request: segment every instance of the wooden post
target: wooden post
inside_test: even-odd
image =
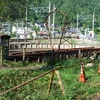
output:
[[[55,60],[54,57],[55,52],[53,48],[52,50],[52,65],[53,67],[55,62],[53,61]]]
[[[0,67],[2,67],[3,60],[3,56],[2,47],[0,47]]]
[[[59,84],[63,94],[65,94],[64,88],[61,78],[60,74],[58,70],[54,70],[51,75],[49,84],[47,93],[49,96],[51,88],[53,80],[54,74],[56,74],[57,75]]]
[[[32,43],[30,43],[30,47],[32,50]]]
[[[58,44],[58,48],[60,51],[60,44]]]
[[[59,84],[63,94],[65,94],[64,88],[61,78],[60,74],[58,70],[55,70],[55,74],[57,75]]]
[[[24,47],[23,49],[23,64],[25,61],[25,51],[26,51]]]
[[[81,51],[80,49],[78,53],[79,57],[80,59],[81,57]]]
[[[38,44],[36,42],[36,50],[38,48]]]
[[[47,44],[47,50],[48,48],[48,42]]]
[[[37,62],[40,63],[41,62],[41,58],[39,57],[38,56]]]
[[[50,82],[49,82],[47,94],[49,95],[50,93],[51,88],[53,80],[54,75],[54,71],[53,71],[50,78]]]
[[[14,45],[14,49],[16,49],[15,42],[13,42],[15,43],[11,45]]]
[[[41,49],[43,49],[43,43],[41,43]]]

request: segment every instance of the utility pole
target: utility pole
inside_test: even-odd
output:
[[[77,14],[77,35],[78,33],[78,20],[79,14]]]
[[[93,14],[93,18],[92,27],[92,31],[94,35],[94,11]],[[93,41],[94,37],[93,35],[92,41],[92,45],[93,45]]]
[[[16,22],[17,32],[19,28],[19,26],[18,21],[16,21]],[[19,36],[18,32],[16,35],[17,35],[17,41],[18,43]]]
[[[52,46],[53,48],[54,36],[55,24],[55,11],[56,13],[55,9],[55,5],[53,5],[53,12],[54,10],[53,17],[53,27],[52,40]]]
[[[49,0],[49,6],[41,7],[34,7],[34,5],[31,6],[31,8],[28,8],[36,14],[42,13],[40,14],[45,13],[50,13],[51,11],[51,4]],[[48,21],[49,33],[50,31],[50,17],[49,15]],[[39,17],[41,17],[40,15]]]
[[[94,17],[95,15],[93,11],[93,19],[92,28],[93,34],[94,32]]]
[[[28,13],[28,2],[26,2],[26,28],[24,36],[25,34],[25,43],[26,41],[26,36],[28,33],[28,28],[27,21],[28,17],[27,19]]]
[[[80,19],[85,20],[89,20],[87,19],[93,20],[92,23],[92,30],[94,33],[94,12],[93,14],[93,18],[91,15],[79,14],[81,15],[77,14],[77,34],[78,32],[78,23],[79,25],[78,20]]]
[[[51,2],[49,0],[49,14],[51,11]],[[50,14],[49,16],[49,20],[48,18],[49,22],[48,24],[49,28],[49,33],[50,31]]]

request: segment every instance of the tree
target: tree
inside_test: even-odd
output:
[[[96,26],[100,26],[100,16],[99,12],[100,8],[100,1],[98,0],[51,0],[51,12],[53,8],[53,4],[55,4],[56,8],[59,10],[61,10],[68,15],[68,23],[70,23],[75,24],[77,21],[77,14],[83,12],[87,14],[91,14],[91,13],[95,12],[96,18],[95,26],[96,24]],[[41,7],[45,6],[44,7],[48,6],[49,2],[49,0],[0,0],[0,22],[5,21],[15,21],[16,19],[19,20],[23,20],[21,19],[25,20],[26,14],[25,16],[26,6],[26,2],[28,6],[28,10],[33,4],[36,7]],[[40,18],[42,17],[39,17],[31,11],[29,9],[28,14],[28,21],[34,20],[35,19],[42,21]],[[61,14],[60,14],[56,14],[56,18],[55,22],[60,25],[61,23],[62,25],[63,19]],[[44,16],[42,12],[39,16],[42,16],[43,15],[44,17],[48,14],[46,13],[45,12]],[[51,19],[52,21],[52,18]]]
[[[1,1],[0,2],[0,20],[1,22],[6,21],[13,21],[17,19],[23,18],[24,15],[25,17],[25,1],[21,0],[20,1],[16,0],[11,1],[13,0],[5,0],[7,1],[3,0]]]

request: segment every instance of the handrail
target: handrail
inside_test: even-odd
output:
[[[50,49],[51,48],[50,43],[41,43],[27,42],[11,42],[9,45],[9,49],[11,50],[18,49],[22,49],[24,48],[29,49],[27,48],[32,49],[32,48],[39,49]],[[73,45],[75,44],[61,44],[60,47],[62,49],[75,48],[88,47],[92,47],[90,46],[94,47],[91,45],[84,44],[86,45],[82,44],[84,45],[77,44]],[[59,43],[53,43],[53,47],[56,49],[60,48],[59,47]]]

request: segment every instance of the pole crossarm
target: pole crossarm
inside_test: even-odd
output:
[[[90,14],[87,15],[83,13],[79,14],[78,15],[78,19],[85,20],[90,20],[88,19],[92,20],[93,18],[94,17]]]
[[[47,13],[49,12],[49,7],[31,7],[30,10],[32,10],[36,13],[48,12]]]

